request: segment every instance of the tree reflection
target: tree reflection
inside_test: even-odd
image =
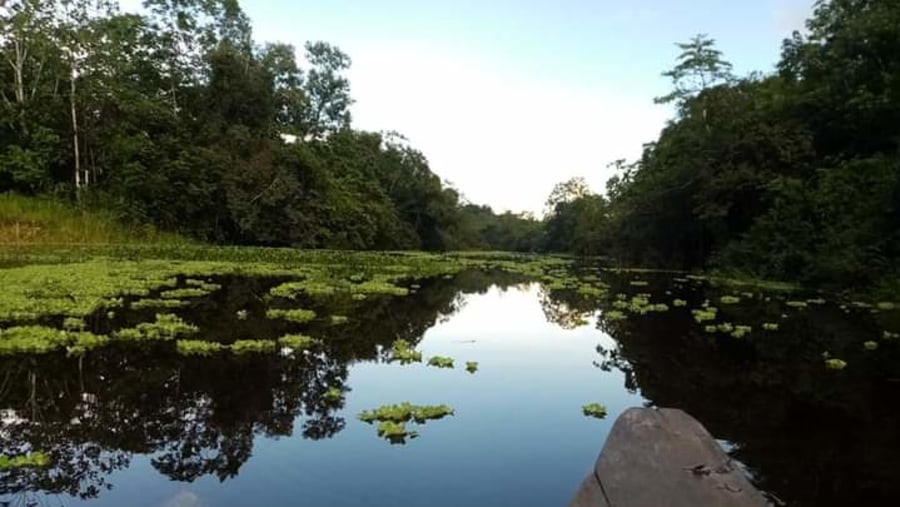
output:
[[[894,486],[895,477],[900,477],[900,431],[900,407],[894,402],[900,394],[900,383],[895,381],[900,349],[890,346],[880,347],[874,355],[861,346],[883,329],[868,314],[851,318],[835,306],[812,307],[783,319],[783,304],[775,298],[762,298],[753,304],[719,308],[720,320],[751,325],[758,331],[742,339],[707,332],[691,318],[690,309],[705,300],[718,301],[722,293],[712,287],[694,287],[667,297],[680,297],[689,301],[688,307],[608,322],[601,317],[609,303],[597,303],[572,293],[550,292],[545,308],[568,308],[548,314],[554,321],[567,323],[589,308],[600,313],[598,327],[616,341],[616,347],[598,346],[595,364],[599,369],[624,371],[626,389],[637,390],[655,406],[682,408],[702,422],[716,438],[731,442],[730,454],[750,467],[757,485],[796,506],[900,505],[900,494]],[[854,367],[840,372],[830,371],[823,366],[822,351],[832,351]],[[761,333],[762,322],[780,322],[779,333]],[[641,288],[659,295],[670,287]],[[611,293],[628,291],[627,285],[620,283]]]
[[[288,437],[298,431],[298,437],[315,440],[331,438],[345,428],[346,422],[342,414],[343,400],[325,396],[331,387],[348,393],[348,364],[379,359],[395,339],[402,338],[418,344],[427,329],[462,308],[465,293],[485,291],[494,284],[504,286],[521,281],[505,274],[462,274],[451,280],[425,280],[416,294],[403,298],[373,297],[363,303],[345,298],[308,301],[322,315],[353,315],[347,325],[312,324],[301,331],[325,339],[325,349],[318,353],[187,358],[176,355],[171,344],[112,346],[78,358],[57,354],[37,358],[7,357],[0,359],[0,406],[6,410],[0,432],[0,452],[11,455],[37,450],[48,453],[52,464],[49,468],[13,470],[0,475],[0,495],[26,498],[34,494],[62,494],[89,500],[112,488],[107,476],[130,465],[133,455],[150,455],[152,467],[173,480],[189,482],[210,474],[223,482],[238,475],[251,455],[256,437]],[[276,280],[235,279],[224,280],[225,289],[179,312],[186,319],[199,325],[206,338],[226,342],[247,338],[273,339],[298,329],[287,323],[264,320],[265,304],[261,297]],[[123,312],[113,321],[96,320],[98,332],[148,319],[146,312]],[[245,308],[255,317],[239,321],[234,314]]]

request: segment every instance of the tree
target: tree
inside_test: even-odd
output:
[[[675,43],[682,51],[678,58],[676,66],[662,75],[671,79],[674,90],[667,95],[654,99],[655,103],[662,104],[674,103],[680,111],[688,100],[696,97],[706,90],[717,85],[730,83],[734,78],[731,72],[732,65],[723,59],[721,51],[715,49],[715,40],[710,38],[705,34],[698,34],[685,43]]]
[[[308,71],[304,88],[308,99],[304,117],[305,133],[313,138],[320,138],[329,133],[335,132],[348,126],[351,120],[349,108],[353,103],[350,93],[349,80],[341,74],[351,66],[351,59],[338,48],[327,43],[319,41],[305,43],[306,57],[312,68]]]

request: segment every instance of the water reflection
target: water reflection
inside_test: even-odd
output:
[[[348,406],[347,397],[356,386],[366,404],[387,397],[392,403],[419,396],[426,402],[458,405],[469,418],[452,418],[403,449],[403,458],[379,447],[365,450],[391,464],[382,473],[410,477],[437,463],[459,462],[442,482],[410,485],[425,496],[435,484],[459,484],[440,499],[423,497],[427,505],[475,504],[491,497],[490,505],[564,504],[603,441],[584,437],[607,427],[624,406],[639,403],[682,408],[700,420],[716,437],[731,442],[730,454],[748,465],[760,486],[794,505],[896,505],[900,500],[892,480],[900,475],[900,409],[897,405],[900,355],[895,344],[886,344],[874,355],[859,345],[897,315],[848,314],[829,304],[784,316],[784,304],[776,295],[720,311],[735,323],[780,322],[780,332],[739,340],[706,333],[693,321],[689,309],[720,297],[721,290],[701,284],[673,285],[670,276],[649,277],[650,287],[631,287],[628,276],[606,276],[612,293],[651,292],[661,299],[685,298],[687,307],[616,321],[603,320],[606,302],[571,291],[524,285],[524,279],[506,274],[470,272],[451,279],[425,280],[415,294],[404,298],[380,297],[361,302],[338,298],[302,302],[323,315],[348,315],[349,322],[336,326],[320,320],[300,330],[325,339],[326,349],[319,354],[196,358],[179,357],[168,344],[105,348],[78,359],[60,355],[0,359],[1,452],[11,455],[39,449],[49,454],[53,465],[45,470],[25,469],[0,473],[0,503],[59,494],[86,500],[99,499],[134,462],[146,459],[156,474],[182,484],[214,480],[233,484],[253,458],[280,466],[266,442],[279,439],[323,441],[351,432],[347,420],[367,406]],[[225,343],[248,338],[271,339],[298,329],[295,324],[265,320],[265,293],[278,280],[222,279],[224,289],[179,312],[211,338]],[[401,338],[420,345],[424,352],[480,362],[482,369],[468,379],[477,390],[431,371],[382,364],[393,340]],[[608,403],[611,419],[596,427],[580,420],[580,404],[592,401]],[[337,492],[306,493],[314,503],[352,505],[362,493],[335,486]],[[99,332],[147,319],[147,312],[123,312],[111,322],[98,315],[90,323]],[[341,456],[363,456],[360,446],[381,444],[369,428],[346,439]],[[837,373],[823,368],[821,354],[825,350],[839,353],[855,367]],[[559,470],[551,493],[528,489],[523,483],[547,489],[547,471],[529,461]],[[289,480],[283,480],[284,491],[266,491],[266,502],[290,502]],[[370,469],[382,463],[360,463],[382,486],[393,478]],[[467,307],[471,295],[490,291],[498,291],[479,304]],[[330,464],[308,446],[308,459],[327,469]],[[395,505],[404,499],[385,496],[368,504]],[[457,454],[466,445],[482,450],[476,456]],[[515,469],[508,477],[491,475],[491,469]],[[303,471],[322,483],[342,478],[313,476],[308,466]],[[553,334],[541,326],[547,322],[568,333]],[[343,395],[339,400],[325,394],[336,387]],[[238,310],[248,310],[249,318],[236,319]]]

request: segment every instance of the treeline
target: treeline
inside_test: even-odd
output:
[[[256,44],[249,21],[236,0],[145,0],[143,14],[121,13],[115,0],[11,0],[0,7],[0,192],[55,195],[115,212],[124,222],[152,224],[211,242],[283,245],[311,248],[384,249],[429,249],[474,248],[521,249],[507,222],[531,223],[514,216],[495,216],[490,210],[468,205],[429,168],[426,158],[398,135],[366,132],[352,129],[350,84],[344,74],[352,62],[340,49],[319,41],[305,44],[305,67],[298,62],[294,46],[278,43]]]
[[[900,294],[900,2],[877,0],[835,0],[818,2],[805,32],[785,41],[775,74],[736,77],[711,40],[701,35],[680,47],[683,51],[674,69],[664,74],[672,79],[674,91],[657,102],[674,104],[677,112],[656,141],[646,146],[641,158],[633,163],[618,162],[619,174],[607,183],[606,197],[583,192],[575,181],[563,187],[548,222],[549,248],[577,253],[607,255],[625,265],[644,265],[683,268],[716,268],[768,278],[850,286],[879,284],[887,291]]]

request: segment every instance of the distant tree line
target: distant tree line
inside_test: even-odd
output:
[[[818,2],[805,34],[796,33],[784,42],[776,73],[735,77],[711,39],[701,35],[682,45],[676,67],[663,75],[673,79],[673,92],[656,101],[675,105],[676,115],[635,163],[617,162],[618,174],[608,182],[605,197],[581,191],[573,181],[549,203],[553,208],[547,223],[547,249],[608,256],[621,264],[693,269],[714,267],[760,277],[851,286],[878,284],[895,295],[900,293],[900,2],[877,0],[832,0]]]

